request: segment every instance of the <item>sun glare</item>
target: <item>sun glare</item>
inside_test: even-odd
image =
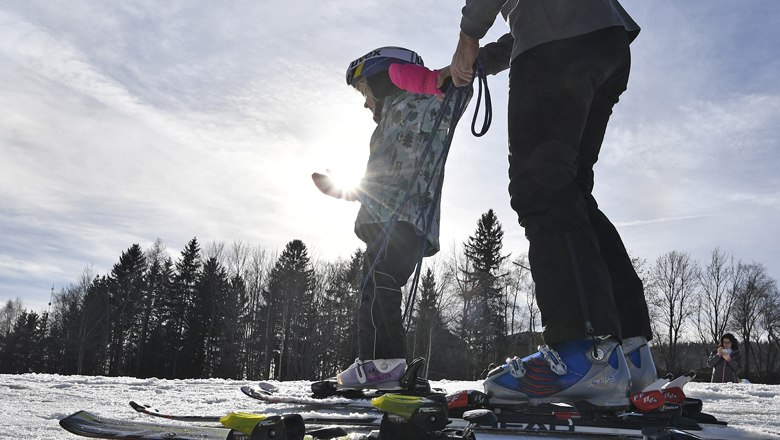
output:
[[[353,168],[349,169],[330,169],[330,176],[332,181],[339,191],[350,192],[358,188],[363,174],[363,169],[356,169]]]

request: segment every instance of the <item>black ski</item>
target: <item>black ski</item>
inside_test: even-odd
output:
[[[113,439],[158,440],[174,439],[183,440],[250,440],[249,436],[226,428],[184,425],[164,425],[153,423],[138,422],[101,417],[85,411],[79,411],[60,420],[60,426],[71,433],[82,436],[94,438]]]
[[[347,408],[365,411],[378,411],[370,404],[370,398],[376,396],[366,396],[359,399],[343,397],[318,398],[307,396],[293,395],[289,395],[268,391],[260,387],[243,386],[239,389],[246,395],[252,398],[271,404],[284,404],[315,408]]]
[[[303,421],[307,424],[314,425],[337,425],[360,426],[374,426],[378,427],[382,417],[379,413],[372,415],[359,416],[339,415],[330,415],[302,416]],[[163,412],[148,405],[142,405],[130,400],[129,404],[134,410],[140,413],[170,420],[207,423],[211,422],[215,423],[219,423],[224,416],[205,415],[176,415]]]
[[[372,429],[380,425],[349,424],[350,432],[340,426],[310,429],[306,429],[304,422],[300,415],[292,414],[269,416],[255,425],[250,434],[229,428],[188,424],[184,425],[176,424],[143,422],[103,417],[84,411],[79,411],[60,420],[61,427],[74,434],[91,438],[137,440],[301,440],[305,438],[322,439],[340,439],[350,434],[368,436]],[[187,421],[201,420],[188,416]],[[317,424],[321,424],[322,420],[318,420]]]

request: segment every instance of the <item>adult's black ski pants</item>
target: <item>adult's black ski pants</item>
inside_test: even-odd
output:
[[[612,109],[627,86],[631,61],[628,38],[624,29],[615,27],[563,40],[542,44],[517,56],[510,66],[509,116],[509,168],[511,205],[516,212],[529,242],[529,260],[542,319],[544,340],[549,344],[595,335],[612,335],[618,337],[645,336],[651,338],[649,319],[643,288],[616,228],[599,208],[592,194],[594,179],[593,167],[597,160]]]

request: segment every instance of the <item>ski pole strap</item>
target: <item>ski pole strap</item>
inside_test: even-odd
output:
[[[492,122],[492,103],[488,86],[486,75],[480,61],[476,61],[474,68],[474,75],[471,82],[477,81],[478,89],[477,101],[474,115],[472,120],[471,129],[472,134],[476,137],[480,137],[486,134],[489,129]],[[476,130],[476,124],[483,92],[483,88],[484,86],[485,102],[485,110],[482,128],[478,133]]]
[[[427,245],[427,237],[432,227],[435,212],[440,200],[444,177],[443,170],[439,177],[433,199],[427,212],[427,218],[423,218],[425,227],[423,238],[417,257],[413,280],[409,289],[409,293],[402,318],[404,325],[404,332],[408,333],[413,315],[422,267],[422,262]],[[465,87],[455,87],[451,81],[446,92],[445,100],[442,104],[443,110],[447,107],[452,99],[452,115],[443,151],[433,169],[443,168],[454,136],[455,129],[461,117],[465,113],[471,94],[471,84]],[[437,131],[444,114],[444,110],[438,114],[433,132]],[[429,181],[425,191],[429,191],[433,182]]]

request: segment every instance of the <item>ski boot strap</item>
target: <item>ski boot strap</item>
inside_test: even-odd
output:
[[[551,370],[557,374],[557,375],[562,376],[567,373],[567,367],[560,357],[560,355],[554,350],[550,349],[547,345],[539,346],[539,350],[542,354],[546,360]]]

